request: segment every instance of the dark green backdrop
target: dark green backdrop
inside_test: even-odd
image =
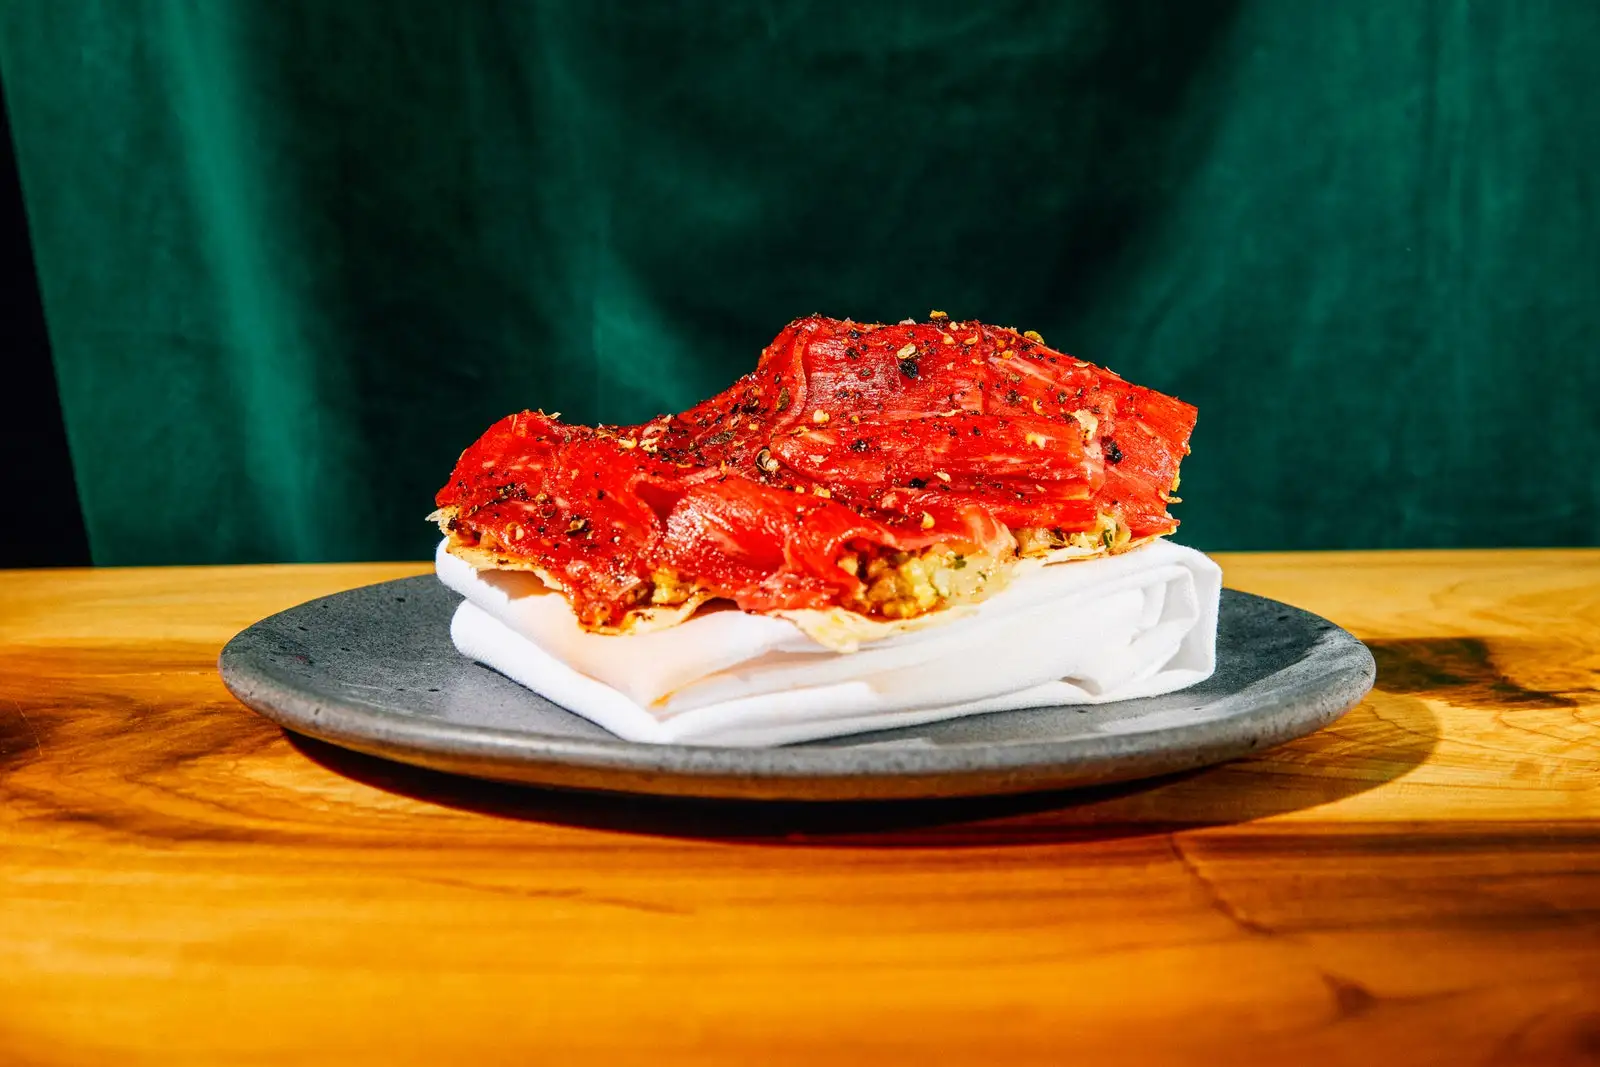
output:
[[[1595,543],[1600,532],[1600,4],[1586,2],[1099,0],[1048,3],[592,2],[397,3],[392,0],[11,0],[0,6],[0,54],[75,467],[95,561],[109,563],[421,556],[432,542],[422,518],[459,450],[496,416],[529,405],[580,419],[637,420],[720,389],[790,317],[813,311],[888,321],[932,309],[1040,330],[1052,343],[1199,404],[1202,419],[1184,479],[1183,537],[1205,548]]]

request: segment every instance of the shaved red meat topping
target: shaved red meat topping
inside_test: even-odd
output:
[[[948,546],[977,553],[1011,545],[1012,529],[1044,528],[1066,534],[1104,528],[1108,516],[1131,542],[1170,532],[1178,525],[1166,510],[1197,414],[1193,407],[1049,348],[1034,334],[937,317],[916,324],[870,325],[813,316],[790,323],[765,350],[755,371],[693,409],[636,426],[571,426],[538,412],[524,412],[501,419],[464,453],[436,502],[454,545],[490,545],[498,566],[532,566],[563,587],[585,626],[615,626],[665,581],[728,598],[749,611],[834,607],[858,599],[863,579],[840,562],[852,553]]]

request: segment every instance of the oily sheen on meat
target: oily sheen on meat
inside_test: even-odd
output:
[[[1025,557],[1078,558],[1122,551],[1177,528],[1168,510],[1196,416],[1194,407],[1049,348],[1038,335],[935,315],[926,321],[884,325],[812,316],[792,322],[764,350],[756,368],[722,393],[686,411],[633,426],[576,426],[536,411],[507,415],[462,454],[434,512],[451,550],[481,568],[529,570],[566,595],[585,628],[624,633],[639,618],[680,620],[706,601],[725,600],[751,612],[846,611],[868,618],[908,619],[981,597]]]

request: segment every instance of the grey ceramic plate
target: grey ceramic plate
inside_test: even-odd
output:
[[[648,745],[623,741],[455,652],[448,625],[458,599],[429,575],[379,584],[312,601],[259,622],[235,637],[220,655],[221,678],[243,703],[290,730],[355,750],[447,772],[546,786],[689,796],[819,800],[938,797],[1020,792],[1123,781],[1213,764],[1287,741],[1331,722],[1363,699],[1376,677],[1373,657],[1357,639],[1323,619],[1274,601],[1230,591],[1222,594],[1217,673],[1206,682],[1176,694],[1090,707],[1046,707],[976,716],[930,725],[767,749]]]

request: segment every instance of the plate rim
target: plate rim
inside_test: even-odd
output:
[[[1298,615],[1317,629],[1317,641],[1296,664],[1324,662],[1322,670],[1308,669],[1238,713],[1179,726],[1046,740],[1007,742],[955,742],[934,747],[872,750],[804,744],[759,748],[634,742],[619,738],[566,737],[498,726],[461,723],[404,714],[358,697],[340,696],[334,715],[324,716],[326,700],[270,670],[271,625],[319,604],[377,590],[427,587],[438,580],[426,574],[364,585],[306,601],[256,621],[229,640],[218,655],[218,671],[225,686],[240,703],[287,730],[359,752],[431,769],[505,782],[626,793],[756,799],[880,799],[986,795],[1113,783],[1208,765],[1269,748],[1324,727],[1360,703],[1376,680],[1376,665],[1369,649],[1354,635],[1319,615],[1270,598],[1225,588],[1224,598],[1250,600]],[[1328,684],[1333,667],[1341,666],[1337,686]],[[1217,699],[1239,700],[1244,690]]]

